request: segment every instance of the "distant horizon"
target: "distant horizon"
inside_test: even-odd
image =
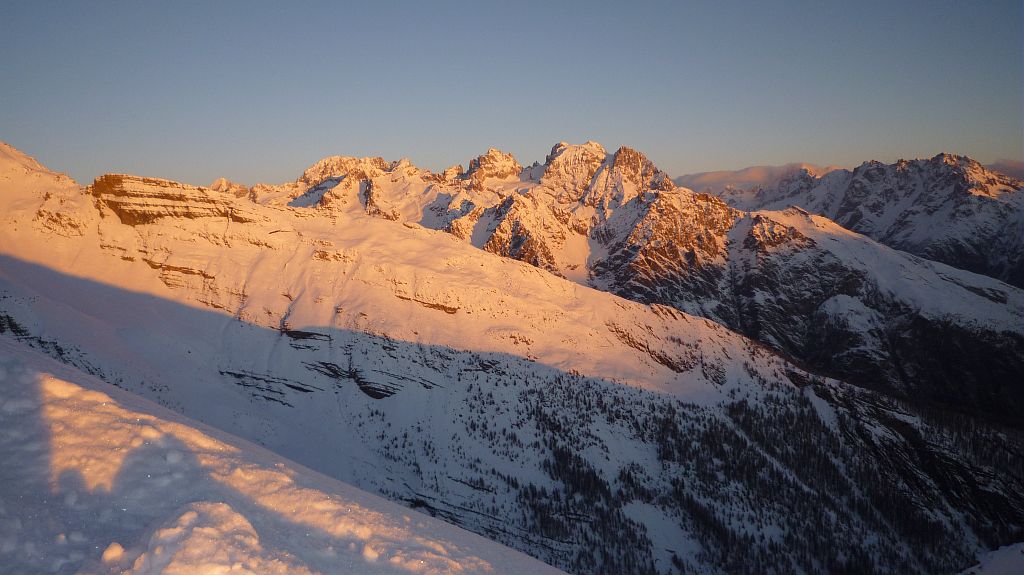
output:
[[[165,179],[196,186],[208,186],[220,178],[224,178],[234,183],[250,187],[259,184],[277,185],[294,181],[302,175],[303,171],[322,159],[334,156],[342,156],[362,158],[379,157],[390,163],[406,159],[419,168],[435,173],[441,173],[447,168],[458,165],[465,169],[468,165],[469,161],[485,153],[486,149],[464,161],[452,163],[439,168],[424,166],[419,164],[407,156],[397,157],[372,156],[364,154],[328,154],[317,157],[295,171],[294,176],[275,181],[263,180],[250,180],[225,176],[217,176],[205,182],[178,179],[158,174],[107,170],[101,170],[94,176],[85,179],[79,178],[58,166],[49,164],[32,151],[23,149],[12,142],[0,138],[0,143],[4,143],[32,157],[48,169],[60,173],[64,173],[82,185],[88,185],[98,177],[107,174],[128,174],[137,176]],[[926,160],[944,153],[960,156],[965,156],[977,161],[987,168],[1020,179],[1024,179],[1024,161],[1002,158],[992,162],[984,162],[969,155],[947,150],[928,155],[915,157],[879,158],[868,158],[852,164],[820,163],[800,161],[793,161],[776,164],[756,164],[731,168],[703,170],[679,174],[670,173],[655,162],[655,165],[664,170],[674,180],[706,174],[729,173],[761,168],[777,169],[795,165],[807,165],[822,169],[840,169],[851,170],[862,164],[873,161],[890,164],[903,160]],[[526,168],[536,162],[543,164],[544,157],[534,160],[526,160],[513,153],[516,160]],[[610,155],[621,146],[609,147],[598,141]],[[647,156],[644,150],[638,148],[639,152]],[[568,142],[572,144],[582,144],[585,142]]]
[[[289,182],[316,159],[332,155],[403,157],[432,172],[467,162],[491,146],[512,153],[524,164],[541,161],[553,143],[599,141],[611,151],[624,144],[641,151],[671,176],[798,163],[852,167],[865,161],[925,158],[943,152],[969,156],[986,165],[1024,158],[1024,11],[1018,0],[997,0],[964,8],[953,1],[826,3],[798,0],[768,6],[726,2],[705,6],[587,2],[495,4],[443,1],[426,5],[402,2],[349,5],[315,2],[283,6],[263,2],[6,4],[0,7],[0,75],[4,96],[0,112],[0,139],[86,184],[104,172],[133,173],[205,185],[220,177],[249,184]]]

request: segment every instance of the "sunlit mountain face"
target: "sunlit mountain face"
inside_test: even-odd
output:
[[[1024,539],[1024,248],[1024,183],[955,155],[845,169],[800,166],[704,177],[704,189],[681,187],[638,150],[561,142],[532,166],[496,149],[438,174],[404,161],[334,156],[316,162],[292,183],[246,186],[219,178],[209,188],[135,175],[108,174],[85,187],[7,145],[0,146],[0,448],[13,465],[0,472],[0,493],[26,492],[28,499],[0,499],[0,562],[23,572],[151,572],[170,565],[197,573],[203,556],[258,572],[467,572],[671,573],[800,572],[955,573],[974,564],[978,555]]]

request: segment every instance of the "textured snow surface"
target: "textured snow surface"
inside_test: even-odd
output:
[[[492,542],[322,476],[239,439],[205,427],[6,339],[0,339],[0,495],[0,565],[4,574],[55,573],[207,574],[220,573],[558,573],[555,569]]]
[[[1024,542],[1006,546],[982,555],[979,564],[963,571],[960,575],[1019,575],[1024,573]]]

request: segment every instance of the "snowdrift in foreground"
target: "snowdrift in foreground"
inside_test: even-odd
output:
[[[291,463],[245,441],[214,431],[7,340],[0,340],[0,458],[0,562],[6,573],[263,573],[559,573],[554,568],[440,521],[426,517]]]

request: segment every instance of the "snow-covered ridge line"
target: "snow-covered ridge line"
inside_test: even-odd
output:
[[[0,504],[0,560],[7,573],[63,572],[100,573],[210,572],[241,567],[258,573],[554,573],[558,571],[524,555],[447,524],[406,509],[295,464],[250,443],[193,421],[0,337],[0,385],[5,391],[0,401],[0,450],[7,470],[1,475],[3,493],[19,495]],[[9,523],[19,517],[23,528],[11,529]]]

